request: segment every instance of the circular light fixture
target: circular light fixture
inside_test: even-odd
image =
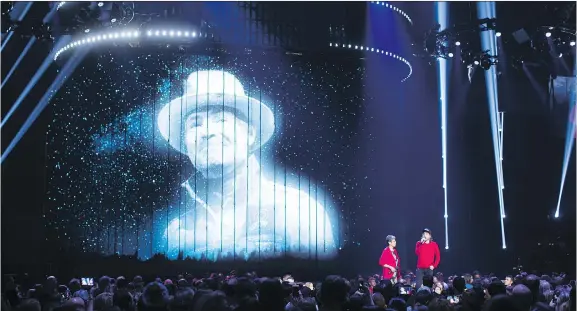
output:
[[[576,45],[575,41],[571,41],[570,44],[570,46],[575,46]]]
[[[449,54],[448,52],[448,56],[452,58],[454,55],[454,54],[450,52]]]
[[[381,54],[395,59],[405,64],[408,68],[408,74],[400,82],[404,82],[412,75],[413,69],[412,71],[412,66],[409,61],[402,57],[394,53],[383,50],[378,48],[348,45],[335,43],[329,43],[330,47],[344,48],[353,50],[354,49],[358,49],[377,54]]]
[[[409,15],[397,7],[393,5],[386,2],[376,1],[371,1],[371,3],[382,6],[391,10],[402,16],[404,18],[412,25],[413,25],[413,22]]]
[[[455,44],[456,46],[460,46],[461,45],[460,41],[456,41]]]
[[[104,44],[110,42],[118,42],[123,41],[129,43],[137,41],[147,40],[152,42],[156,42],[166,40],[161,43],[168,41],[168,44],[174,40],[178,42],[186,41],[187,42],[192,42],[193,38],[196,37],[196,32],[192,32],[189,30],[180,30],[150,29],[142,31],[131,29],[126,29],[122,30],[111,31],[104,33],[88,33],[90,30],[85,30],[86,33],[82,36],[74,39],[67,45],[57,50],[53,59],[56,60],[66,52],[67,53],[75,48],[83,46],[91,46],[97,44]],[[145,34],[145,38],[140,38],[140,34]],[[188,36],[191,32],[193,37]],[[178,35],[180,34],[184,34],[184,36]]]
[[[496,34],[496,37],[501,37],[502,33],[501,35],[501,32],[496,32],[495,36]]]
[[[551,32],[546,32],[545,35],[547,37],[551,37]]]

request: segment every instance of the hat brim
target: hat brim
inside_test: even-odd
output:
[[[195,95],[187,95],[173,100],[164,106],[159,113],[157,121],[158,128],[162,136],[173,148],[182,153],[186,153],[186,147],[183,142],[184,122],[191,113],[204,110],[211,107],[229,108],[242,114],[249,125],[255,129],[255,141],[250,150],[258,149],[267,142],[273,136],[275,125],[275,119],[271,109],[258,100],[254,98],[246,96],[239,96],[223,94],[207,94]]]

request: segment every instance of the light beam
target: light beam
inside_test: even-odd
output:
[[[503,172],[501,162],[501,141],[499,130],[500,120],[498,102],[497,76],[495,66],[491,66],[488,70],[485,70],[486,86],[488,101],[492,136],[494,147],[494,154],[498,188],[499,206],[500,211],[499,216],[501,228],[502,248],[506,250],[506,241],[504,223],[505,213],[503,193]],[[482,50],[488,50],[489,55],[494,56],[498,56],[498,52],[496,38],[495,30],[488,30],[480,32]],[[496,10],[494,2],[477,2],[477,14],[479,19],[491,18],[490,19],[496,18]]]
[[[24,8],[19,14],[15,12],[17,12],[17,8],[15,7],[13,11],[14,13],[18,15],[16,19],[17,22],[21,22],[23,20],[30,9],[33,3],[34,2],[26,2]],[[0,47],[0,52],[4,50],[5,46],[7,45],[11,38],[14,33],[14,31],[10,31],[6,36]],[[17,5],[21,3],[19,3],[14,4]],[[11,18],[13,18],[12,15]]]
[[[57,76],[38,103],[16,135],[2,154],[0,160],[1,165],[7,157],[37,118],[48,104],[53,94],[55,94],[60,87],[68,78],[84,58],[87,52],[86,50],[78,50],[75,54],[65,65],[59,72]]]
[[[437,62],[437,72],[440,101],[439,99],[441,122],[441,133],[442,155],[442,171],[444,200],[444,215],[443,213],[445,229],[445,249],[449,249],[448,226],[447,178],[447,119],[448,85],[447,73],[448,71],[448,65],[447,60],[443,58],[439,58]],[[440,30],[446,29],[449,21],[448,14],[448,2],[435,2],[435,7],[437,24],[441,25]]]
[[[576,94],[573,90],[570,95],[569,108],[569,114],[567,126],[566,139],[564,157],[562,169],[562,175],[558,200],[556,210],[554,216],[557,219],[560,215],[560,210],[562,198],[567,172],[573,149],[576,137],[576,107]]]

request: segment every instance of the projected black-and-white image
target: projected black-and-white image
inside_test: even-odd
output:
[[[322,205],[310,197],[308,192],[279,183],[262,176],[262,167],[255,153],[274,136],[275,118],[270,108],[260,101],[245,95],[243,86],[235,76],[225,71],[209,70],[190,73],[186,83],[184,95],[163,106],[158,117],[158,125],[160,132],[173,148],[187,157],[200,175],[197,181],[186,180],[182,185],[189,200],[183,202],[185,211],[168,215],[168,226],[165,233],[169,254],[173,255],[184,250],[186,255],[204,253],[215,254],[219,252],[242,252],[249,253],[257,251],[268,253],[283,250],[296,254],[309,252],[321,246],[321,254],[329,255],[334,254],[336,245],[333,236],[331,222]]]
[[[86,251],[107,254],[135,254],[144,259],[162,253],[170,258],[229,259],[271,258],[282,256],[321,259],[332,259],[345,242],[342,226],[344,198],[339,192],[346,176],[336,168],[343,165],[339,160],[348,150],[341,147],[354,133],[350,128],[354,127],[342,118],[342,105],[359,100],[358,89],[349,86],[363,79],[363,71],[348,73],[338,81],[330,74],[343,71],[348,64],[316,64],[308,62],[251,57],[226,59],[204,56],[181,56],[168,62],[166,56],[141,56],[136,60],[108,55],[115,60],[106,63],[105,56],[85,65],[67,84],[55,99],[64,109],[57,109],[49,131],[49,165],[52,172],[49,184],[50,203],[53,217],[48,217],[49,226]]]

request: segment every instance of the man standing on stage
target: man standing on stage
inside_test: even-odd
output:
[[[387,235],[386,240],[388,245],[383,251],[381,256],[379,260],[379,265],[383,267],[383,279],[390,279],[393,284],[401,280],[400,262],[400,258],[396,249],[396,237],[392,235]]]
[[[423,280],[423,275],[433,275],[434,268],[435,270],[440,262],[440,253],[438,245],[436,242],[432,241],[432,237],[430,229],[425,228],[423,231],[421,240],[416,243],[415,253],[418,257],[417,262],[416,279],[416,285],[417,289],[421,287]]]

